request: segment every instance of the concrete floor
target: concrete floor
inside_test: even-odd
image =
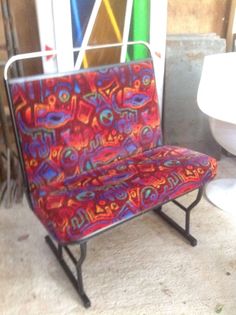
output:
[[[198,246],[193,248],[171,229],[152,213],[146,214],[92,240],[88,243],[88,256],[84,266],[85,288],[92,302],[92,307],[85,311],[76,293],[44,241],[45,230],[28,208],[25,201],[23,205],[16,205],[10,209],[0,208],[0,247],[1,251],[0,266],[0,315],[38,315],[111,314],[143,314],[184,315],[236,314],[236,217],[231,216],[216,208],[204,198],[192,212],[192,233],[198,240]],[[220,161],[218,177],[231,176],[236,176],[236,158],[225,158]],[[169,210],[175,217],[180,218],[180,211],[168,206]],[[188,203],[193,195],[191,194],[183,200]]]

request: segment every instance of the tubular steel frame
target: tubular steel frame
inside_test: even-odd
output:
[[[84,288],[82,270],[82,265],[85,260],[86,256],[87,248],[87,242],[90,237],[86,238],[81,242],[79,243],[80,247],[80,255],[79,260],[75,257],[67,245],[57,243],[59,244],[56,246],[49,235],[45,236],[45,240],[54,254],[57,260],[63,269],[65,273],[77,292],[85,308],[89,308],[91,306],[91,302],[85,292]],[[171,200],[167,202],[172,202],[182,210],[185,212],[185,228],[182,227],[175,221],[162,211],[162,204],[156,208],[148,210],[148,211],[152,210],[158,215],[173,228],[183,236],[193,247],[197,245],[197,239],[193,237],[190,233],[190,213],[193,208],[199,203],[202,197],[203,193],[203,187],[199,187],[196,199],[187,207],[186,207],[176,200]],[[71,269],[66,262],[63,255],[63,251],[65,251],[73,264],[74,264],[76,272],[76,276],[75,277]],[[106,230],[95,233],[93,236],[94,237],[104,232]]]
[[[44,238],[50,248],[72,284],[76,290],[85,308],[91,307],[91,303],[85,292],[84,288],[82,272],[82,265],[85,261],[87,249],[87,242],[90,238],[94,237],[115,226],[123,223],[123,221],[117,224],[101,230],[89,236],[82,239],[75,243],[62,244],[57,241],[57,246],[49,235]],[[4,70],[4,76],[7,93],[15,137],[20,160],[20,162],[27,199],[32,210],[33,208],[30,195],[29,186],[26,174],[21,148],[20,141],[17,132],[16,122],[14,116],[14,111],[9,89],[8,78],[8,70],[13,63],[17,61],[58,54],[56,50],[52,51],[46,51],[17,55],[10,58],[7,63]],[[185,212],[185,227],[184,229],[162,211],[162,205],[160,205],[156,208],[147,210],[146,212],[152,210],[164,219],[169,224],[188,240],[192,246],[196,246],[197,241],[190,233],[190,212],[199,202],[202,196],[203,191],[203,187],[200,187],[196,199],[186,208],[176,200],[170,200],[181,209]],[[123,43],[119,43],[117,44],[112,44],[92,46],[88,46],[86,50],[114,47],[119,47],[123,45]],[[69,248],[68,246],[74,244],[80,245],[80,257],[77,259]],[[131,42],[125,43],[126,45],[143,44],[149,49],[152,59],[154,59],[155,55],[150,48],[150,45],[141,41],[136,42]],[[64,257],[65,252],[75,267],[75,275],[67,263]],[[77,48],[72,51],[80,51],[80,48]],[[130,218],[124,221],[127,221],[132,218]],[[142,215],[141,213],[136,216]]]
[[[80,244],[80,258],[77,260],[67,245],[63,245],[59,244],[57,248],[50,236],[46,235],[45,240],[54,254],[57,260],[58,261],[65,272],[68,278],[74,287],[82,301],[85,308],[91,307],[91,303],[84,290],[83,280],[82,273],[82,265],[86,257],[87,247],[87,243],[85,242]],[[75,266],[76,272],[76,278],[70,268],[64,259],[63,254],[63,249],[67,254],[68,256]]]
[[[190,233],[190,213],[193,208],[199,203],[202,197],[203,193],[203,187],[202,187],[198,189],[197,198],[187,207],[186,207],[176,200],[170,200],[182,210],[185,212],[185,226],[184,228],[182,227],[169,216],[164,212],[162,211],[162,207],[154,208],[154,212],[158,215],[173,228],[181,234],[185,239],[189,241],[192,246],[196,246],[197,245],[197,241]]]

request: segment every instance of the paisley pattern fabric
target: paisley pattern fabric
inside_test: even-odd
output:
[[[51,77],[29,78],[10,81],[10,87],[16,123],[21,144],[33,210],[51,234],[61,243],[76,242],[101,230],[111,226],[201,186],[212,178],[216,171],[216,161],[209,156],[186,149],[172,146],[161,146],[161,129],[153,67],[151,60],[136,62],[83,71],[71,74]]]

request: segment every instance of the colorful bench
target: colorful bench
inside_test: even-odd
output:
[[[197,241],[190,233],[190,211],[201,199],[204,184],[211,180],[216,172],[216,160],[206,155],[184,148],[162,144],[162,134],[152,59],[140,61],[106,66],[74,72],[67,74],[45,75],[7,80],[6,84],[9,96],[11,112],[20,156],[26,191],[31,208],[49,233],[46,240],[78,292],[85,306],[90,306],[90,302],[84,291],[81,268],[86,255],[86,246],[88,239],[117,225],[148,211],[153,210],[178,231],[195,247]],[[171,200],[186,212],[185,225],[181,227],[162,211],[162,205]],[[174,199],[196,189],[199,191],[191,206],[185,207]],[[69,249],[70,244],[80,244],[81,255],[78,260]],[[77,270],[76,278],[64,260],[65,253],[70,257]]]

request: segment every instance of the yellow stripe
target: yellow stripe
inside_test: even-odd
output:
[[[110,0],[103,0],[105,6],[109,17],[113,27],[118,41],[121,42],[122,40],[121,34],[115,17],[109,1]]]
[[[85,53],[83,60],[83,64],[84,68],[88,68],[88,61]]]

